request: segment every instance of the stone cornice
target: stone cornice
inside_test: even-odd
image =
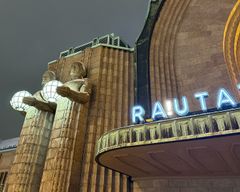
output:
[[[96,160],[98,161],[99,156],[104,153],[111,150],[129,147],[131,147],[163,143],[197,139],[213,137],[220,136],[224,136],[232,134],[240,134],[240,108],[203,114],[190,116],[182,118],[177,118],[161,121],[154,122],[145,124],[141,124],[115,129],[110,131],[101,136],[97,143],[96,150]]]

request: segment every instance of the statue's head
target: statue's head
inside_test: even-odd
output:
[[[71,80],[78,79],[86,77],[87,74],[86,69],[83,63],[79,62],[75,62],[71,64],[71,68],[70,73]]]
[[[42,78],[42,86],[43,86],[50,81],[55,80],[56,80],[56,76],[54,72],[49,70],[48,70],[44,72]]]

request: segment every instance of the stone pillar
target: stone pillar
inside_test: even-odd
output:
[[[78,62],[76,62],[71,65],[70,75],[73,80],[66,83],[57,89],[58,93],[63,96],[57,103],[57,107],[51,136],[46,160],[45,163],[44,171],[41,183],[40,191],[45,192],[61,192],[72,191],[70,192],[78,191],[80,183],[81,164],[84,144],[85,142],[85,134],[88,111],[88,103],[90,91],[88,80],[83,78],[86,74],[86,70],[83,64]]]
[[[85,135],[86,120],[87,110],[87,104],[82,105],[72,101],[67,98],[62,98],[64,99],[59,100],[55,116],[55,119],[51,136],[46,160],[41,185],[40,191],[44,192],[48,191],[49,192],[54,191],[58,192],[75,191],[78,185],[80,173],[80,163]]]
[[[71,81],[69,73],[72,62],[84,62],[88,70],[87,76],[91,83],[91,96],[89,102],[89,106],[86,119],[86,132],[85,136],[80,136],[80,141],[86,143],[83,145],[84,151],[82,152],[82,142],[70,150],[82,154],[82,159],[78,160],[80,168],[77,171],[73,169],[77,174],[80,169],[80,176],[76,177],[77,182],[80,181],[80,185],[78,185],[77,189],[72,189],[70,183],[68,190],[61,189],[61,191],[80,192],[100,192],[104,191],[109,192],[117,191],[122,192],[126,192],[130,191],[131,183],[127,176],[103,167],[97,164],[95,160],[95,144],[99,137],[105,132],[118,127],[129,125],[130,119],[129,113],[134,102],[134,69],[133,52],[125,50],[102,46],[91,48],[92,49],[87,49],[80,53],[72,56],[66,57],[49,64],[49,70],[55,71],[61,82]],[[55,151],[60,151],[59,146],[55,146],[50,143],[49,154],[52,150],[52,157],[47,155],[47,158],[44,172],[42,180],[42,192],[48,188],[47,192],[57,191],[57,187],[53,189],[52,184],[57,181],[62,187],[63,185],[55,178],[51,178],[61,171],[54,171],[55,163],[50,163],[50,159],[55,162],[54,157]],[[54,123],[51,141],[57,140],[57,137],[61,140],[63,136],[58,136],[56,135],[60,135]],[[76,130],[74,123],[67,122],[72,127],[70,128],[64,125],[65,129]],[[82,120],[79,120],[79,129],[84,128]],[[77,109],[72,109],[77,117],[83,112],[76,113]],[[54,122],[61,120],[57,120],[57,114]],[[68,182],[72,179],[67,178]],[[56,114],[59,113],[57,108]],[[61,177],[55,176],[60,179]],[[59,157],[56,157],[59,161]],[[50,181],[50,179],[55,181]]]
[[[7,181],[6,188],[6,192],[37,192],[39,189],[42,174],[50,135],[53,121],[54,117],[53,113],[39,110],[34,107],[31,107],[27,110],[25,119],[16,151],[16,153]]]

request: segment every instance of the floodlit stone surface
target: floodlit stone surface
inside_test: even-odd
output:
[[[133,106],[133,56],[132,52],[113,48],[103,47],[104,46],[91,49],[87,49],[82,53],[67,58],[63,58],[56,62],[49,65],[49,69],[55,71],[59,76],[59,80],[67,85],[72,80],[69,75],[71,68],[71,64],[75,62],[81,62],[87,67],[87,77],[92,86],[89,103],[85,104],[78,104],[67,99],[58,103],[50,144],[41,185],[41,190],[58,191],[64,191],[68,190],[73,191],[86,191],[105,190],[110,191],[113,189],[117,191],[127,191],[130,183],[125,175],[118,173],[102,167],[97,164],[94,159],[94,151],[97,138],[106,131],[112,128],[129,124],[130,117],[126,111],[130,111],[131,106]]]
[[[53,119],[54,117],[52,113],[44,111],[41,111],[31,106],[27,111],[25,119],[20,136],[16,152],[7,181],[6,191],[10,192],[19,191],[25,192],[28,191],[38,191],[39,189],[42,174],[49,140]]]
[[[41,92],[42,91],[38,91],[33,97],[24,97],[23,101],[28,107],[23,125],[20,136],[13,163],[11,167],[10,172],[8,177],[5,191],[10,192],[18,191],[20,192],[35,191],[39,190],[41,178],[42,174],[48,146],[50,136],[54,117],[52,105],[43,99]],[[47,82],[45,78],[50,77],[46,79],[49,81],[55,79],[55,73],[48,71],[43,74],[43,84]]]
[[[147,112],[155,101],[163,101],[176,97],[187,96],[190,106],[190,112],[199,109],[199,103],[192,95],[199,91],[208,91],[210,95],[216,95],[216,91],[222,87],[226,88],[238,98],[236,84],[239,79],[239,32],[237,23],[239,23],[239,1],[233,0],[169,0],[161,1],[151,1],[151,9],[144,28],[137,42],[136,53],[127,46],[122,47],[112,45],[88,44],[87,48],[83,46],[63,52],[58,60],[50,63],[48,68],[56,74],[56,78],[65,85],[57,91],[63,96],[58,102],[49,144],[50,127],[53,117],[52,113],[31,109],[33,113],[27,114],[23,127],[8,181],[9,185],[9,191],[37,191],[41,180],[41,192],[94,192],[98,191],[115,192],[141,192],[145,191],[182,192],[194,191],[213,192],[236,192],[240,190],[239,170],[239,117],[238,112],[227,112],[223,114],[201,116],[158,124],[140,125],[129,128],[116,130],[115,128],[124,127],[130,124],[130,111],[135,103],[143,105]],[[127,172],[121,173],[102,166],[95,162],[95,148],[98,155],[104,152],[113,154],[108,160],[112,158],[119,159],[118,163],[109,161],[109,167],[123,166],[124,161]],[[83,63],[86,68],[87,79],[83,79],[85,74],[76,78],[79,71],[72,71],[72,63]],[[79,84],[84,85],[85,81],[91,83],[91,91],[81,91]],[[216,106],[215,97],[207,99],[208,108]],[[153,163],[143,159],[148,155],[153,156],[158,165],[154,167]],[[187,157],[186,150],[196,160],[190,163],[185,161],[183,156]],[[156,144],[152,151],[141,152],[142,147],[150,150],[153,143]],[[134,174],[134,180],[127,176],[130,172]],[[226,141],[223,137],[211,138],[223,135],[228,135]],[[114,153],[111,149],[119,149],[118,153]],[[41,176],[44,161],[44,168],[43,176]],[[45,160],[46,148],[48,148],[46,160]],[[128,150],[127,146],[135,146]],[[198,138],[204,138],[198,142]],[[230,138],[230,134],[235,134]]]

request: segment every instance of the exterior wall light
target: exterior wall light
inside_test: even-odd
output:
[[[18,91],[20,92],[15,93],[10,101],[10,103],[13,109],[17,110],[18,111],[23,111],[25,112],[30,106],[28,105],[23,103],[23,98],[26,97],[32,97],[32,94],[26,91]]]
[[[57,87],[64,85],[59,81],[55,80],[51,81],[49,81],[49,82],[45,84],[42,90],[42,94],[43,98],[47,101],[56,103],[59,98],[61,98],[61,97],[56,91]]]

